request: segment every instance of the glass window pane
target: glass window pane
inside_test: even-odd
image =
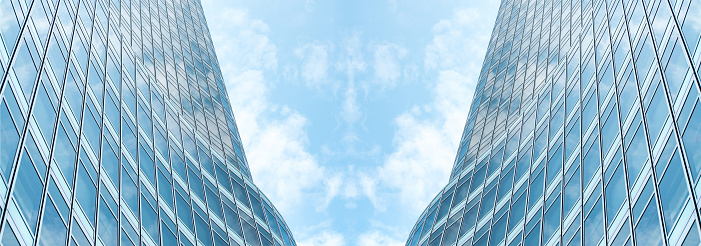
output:
[[[701,240],[699,237],[699,235],[696,223],[694,223],[694,224],[690,229],[682,245],[684,246],[688,246],[697,245],[701,244]]]
[[[47,197],[45,204],[44,213],[42,220],[39,241],[38,239],[38,244],[44,246],[61,245],[65,243],[65,239],[67,231],[67,229],[63,221],[59,215],[58,211],[54,205],[53,201]]]
[[[30,54],[31,51],[27,44],[24,40],[20,42],[20,46],[15,56],[16,57],[13,66],[15,74],[19,83],[24,95],[24,99],[28,103],[31,97],[37,74],[37,68],[35,67],[33,59],[37,59],[38,58],[33,58]]]
[[[82,164],[79,170],[76,186],[76,198],[87,217],[89,221],[94,225],[94,221],[96,209],[96,188],[87,171]]]
[[[585,245],[597,245],[599,241],[600,241],[604,234],[604,227],[602,209],[602,204],[601,199],[599,199],[589,215],[587,217],[584,223],[584,241]]]
[[[623,202],[626,198],[626,188],[624,171],[623,165],[619,165],[612,176],[606,188],[606,206],[607,224],[610,224]]]
[[[635,228],[636,242],[643,245],[663,245],[663,241],[661,224],[659,220],[657,210],[657,206],[654,201],[650,202],[648,206]]]
[[[148,203],[142,195],[141,206],[141,220],[142,226],[149,235],[151,239],[155,241],[157,245],[159,240],[158,227],[159,221],[156,213],[152,207],[148,205]]]
[[[197,239],[206,245],[210,245],[211,244],[211,240],[210,229],[205,220],[200,217],[200,216],[197,215],[193,217],[195,217],[195,221],[197,233]],[[257,237],[256,236],[257,245],[261,245],[259,241],[257,241]],[[246,239],[249,239],[248,234],[246,234]],[[255,229],[251,228],[253,231],[255,234]]]
[[[118,245],[117,239],[118,231],[117,221],[113,214],[110,211],[103,199],[100,199],[100,203],[98,223],[98,233],[103,243],[107,246]]]
[[[18,171],[14,190],[13,189],[13,194],[19,206],[20,211],[23,213],[24,218],[31,229],[35,228],[38,218],[39,206],[41,199],[42,191],[43,187],[42,182],[36,172],[30,160],[26,151],[24,151]]]
[[[85,245],[90,245],[90,242],[88,238],[86,238],[85,234],[80,226],[78,225],[76,220],[73,220],[73,225],[71,226],[72,244],[80,246]]]
[[[5,180],[9,179],[9,175],[11,171],[13,161],[19,140],[19,136],[6,105],[4,100],[0,106],[0,170]]]
[[[72,186],[74,165],[76,152],[72,144],[69,139],[65,129],[62,122],[59,127],[54,146],[53,157],[55,161],[69,185]]]
[[[672,158],[667,170],[664,174],[659,185],[660,196],[662,204],[662,208],[664,216],[666,227],[671,230],[677,217],[681,212],[686,201],[689,196],[689,192],[686,183],[686,177],[683,170],[683,164],[680,159],[678,152],[675,152],[675,154]],[[662,163],[657,164],[662,166]]]
[[[53,135],[53,130],[55,122],[56,117],[56,113],[46,91],[43,86],[39,86],[39,87],[35,101],[33,114],[40,128],[44,138],[49,144]]]
[[[2,237],[1,242],[3,246],[20,246],[20,244],[11,227],[6,223],[5,224]]]
[[[646,115],[649,132],[650,144],[655,143],[655,142],[663,127],[668,114],[667,101],[663,88],[660,85],[653,98],[647,111],[646,110]]]
[[[693,176],[693,178],[697,178],[701,170],[701,151],[693,151],[696,150],[701,150],[701,126],[701,116],[701,104],[696,106],[688,123],[682,139],[684,143],[687,155]]]
[[[628,173],[629,179],[631,184],[633,184],[647,159],[648,154],[646,141],[645,139],[644,128],[640,126],[634,136],[626,150],[626,162],[628,166]]]

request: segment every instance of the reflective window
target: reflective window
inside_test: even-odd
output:
[[[39,212],[39,207],[41,199],[43,185],[32,164],[30,159],[29,159],[26,151],[24,151],[18,168],[15,186],[13,192],[13,196],[16,200],[21,211],[29,227],[30,228],[34,228],[38,222]]]
[[[507,234],[524,236],[504,245],[537,245],[549,243],[556,245],[597,245],[604,238],[615,245],[682,243],[680,238],[664,238],[685,234],[689,227],[693,227],[689,242],[698,242],[698,210],[682,213],[691,196],[698,197],[696,190],[701,171],[700,138],[701,112],[698,97],[700,90],[696,71],[701,71],[698,61],[699,21],[691,13],[699,12],[701,5],[697,0],[647,2],[636,0],[612,1],[593,0],[577,1],[530,1],[506,0],[501,3],[500,10],[474,94],[475,101],[469,113],[450,178],[451,186],[442,190],[441,197],[430,204],[410,235],[408,245],[450,245],[453,239],[442,243],[432,237],[446,234],[451,222],[442,223],[430,231],[437,209],[452,192],[457,202],[473,196],[463,208],[451,206],[450,210],[465,209],[465,218],[457,240],[465,245],[498,244],[501,239],[501,216],[508,213]],[[562,230],[562,243],[554,234],[562,221],[572,223]],[[502,150],[506,159],[516,152],[515,167],[502,163]],[[475,226],[475,217],[481,226],[467,235],[462,234]],[[507,206],[503,207],[494,204],[508,198]],[[441,216],[459,211],[440,211]],[[532,217],[518,226],[527,214]],[[503,89],[510,84],[515,90]]]

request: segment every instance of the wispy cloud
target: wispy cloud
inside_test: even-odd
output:
[[[229,8],[221,8],[217,14],[210,17],[213,40],[217,48],[218,57],[223,57],[221,66],[229,95],[255,183],[261,188],[283,214],[291,214],[300,204],[309,199],[322,202],[335,195],[334,176],[318,163],[317,157],[310,153],[307,130],[308,122],[307,118],[298,112],[283,105],[272,103],[269,97],[270,90],[273,85],[266,74],[275,73],[277,69],[277,47],[268,40],[269,27],[263,22],[249,17],[246,11]]]
[[[477,72],[480,70],[471,70],[471,68],[480,66],[486,49],[489,36],[490,28],[493,23],[487,23],[483,21],[484,15],[479,8],[456,9],[451,19],[444,19],[435,24],[432,29],[434,35],[431,42],[426,48],[426,54],[424,64],[426,69],[436,69],[440,70],[449,69],[456,69],[465,72]]]
[[[408,54],[406,49],[394,43],[387,42],[382,44],[376,45],[373,47],[374,57],[373,65],[375,76],[378,82],[382,84],[385,87],[394,87],[402,74],[402,71],[400,61]]]
[[[358,92],[356,86],[356,78],[357,74],[365,71],[366,67],[366,63],[363,57],[363,47],[360,38],[360,33],[356,32],[351,36],[345,39],[343,43],[343,53],[342,58],[335,64],[338,70],[345,74],[346,86],[343,93],[343,100],[341,107],[340,118],[345,125],[345,134],[342,140],[348,144],[352,144],[358,141],[356,130],[356,126],[362,119],[363,115],[358,100]],[[355,149],[355,146],[348,145],[351,149]]]
[[[345,244],[343,235],[339,234],[338,232],[327,230],[325,230],[309,238],[299,242],[298,243],[299,246],[344,246]]]
[[[214,16],[209,20],[211,29],[227,30],[227,32],[212,31],[212,36],[219,57],[227,56],[227,59],[221,59],[227,63],[221,64],[224,75],[232,72],[239,73],[249,69],[269,69],[274,70],[277,66],[277,51],[275,46],[268,37],[269,27],[262,21],[250,18],[247,12],[243,10],[231,8],[224,8],[217,11],[218,15]],[[226,67],[226,65],[236,65]]]
[[[400,239],[395,238],[385,234],[383,232],[375,230],[376,231],[371,231],[363,233],[358,237],[357,244],[359,246],[403,246],[404,242]]]
[[[447,182],[459,140],[468,111],[482,59],[486,50],[490,30],[481,20],[479,11],[472,9],[456,10],[451,18],[439,21],[433,28],[433,37],[426,47],[424,66],[425,74],[435,74],[434,78],[429,82],[428,87],[433,99],[430,103],[416,106],[394,118],[396,129],[393,142],[394,150],[389,154],[380,167],[362,177],[365,193],[372,202],[378,211],[384,211],[387,205],[403,204],[402,208],[410,214],[418,214]]]
[[[387,40],[377,40],[358,31],[352,32],[343,18],[328,20],[339,26],[343,38],[312,36],[320,39],[299,45],[270,40],[273,27],[288,27],[274,21],[267,23],[251,17],[245,10],[216,6],[216,15],[207,15],[234,111],[255,182],[283,214],[300,246],[402,245],[415,218],[447,181],[488,40],[491,23],[485,23],[488,14],[474,9],[460,9],[434,25],[427,43],[403,42],[402,38]],[[314,16],[330,10],[312,0],[299,0],[292,3],[306,13],[302,19],[317,21]],[[377,105],[402,97],[404,92],[417,94],[417,90],[428,95],[413,107]],[[321,94],[326,105],[319,106],[319,100],[305,98],[287,105],[281,102],[294,97],[286,92],[287,88]],[[376,124],[388,124],[381,129],[389,132],[387,140],[373,136]],[[359,228],[348,229],[343,219],[355,220],[354,212],[370,218],[351,222]],[[398,1],[387,0],[387,12],[398,12]],[[313,130],[326,129],[328,136],[319,137]],[[374,31],[361,26],[353,30]],[[281,84],[278,80],[301,82]],[[384,114],[380,121],[373,117]],[[424,83],[409,83],[405,81],[420,81]],[[338,124],[334,128],[323,124]],[[410,5],[402,5],[402,11]],[[280,47],[292,47],[289,51]]]
[[[302,63],[301,70],[301,77],[305,80],[308,87],[318,87],[329,82],[328,80],[329,58],[329,53],[334,49],[329,43],[315,42],[311,42],[303,45],[295,50],[294,52],[297,57],[301,59]]]

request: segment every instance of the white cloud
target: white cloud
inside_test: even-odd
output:
[[[404,113],[395,119],[397,127],[394,138],[395,151],[388,156],[383,165],[378,170],[377,176],[380,185],[399,193],[399,200],[408,208],[415,211],[423,209],[430,198],[445,185],[451,166],[457,144],[453,139],[460,134],[460,129],[451,129],[446,127],[446,115],[441,115],[436,119],[424,119],[428,111],[417,108],[409,112]],[[388,201],[382,200],[382,196],[374,195],[376,191],[368,190],[375,197],[374,204],[380,204],[380,208]],[[426,108],[434,107],[430,105]]]
[[[275,205],[283,214],[292,213],[294,208],[310,198],[321,202],[332,199],[335,194],[333,176],[318,163],[317,157],[311,154],[308,148],[307,118],[283,105],[272,103],[269,98],[270,90],[274,85],[265,74],[277,72],[277,47],[268,40],[269,27],[261,21],[250,18],[245,11],[228,8],[218,8],[208,23],[213,23],[211,31],[220,61],[229,96],[254,180]]]
[[[404,242],[400,239],[395,238],[387,235],[379,231],[375,230],[376,231],[371,231],[361,234],[358,238],[357,245],[362,246],[403,246]]]
[[[218,14],[209,20],[213,40],[216,48],[218,57],[226,59],[221,59],[222,65],[222,72],[226,75],[232,73],[239,73],[249,69],[259,70],[264,69],[269,69],[274,70],[277,66],[277,57],[275,45],[271,43],[267,35],[270,30],[266,24],[259,20],[251,19],[246,11],[230,8],[225,8],[218,10]]]
[[[387,204],[399,203],[412,214],[418,214],[447,182],[472,98],[482,60],[487,47],[490,30],[485,23],[483,14],[475,9],[456,10],[452,18],[439,21],[433,28],[434,37],[426,47],[424,66],[426,74],[436,74],[435,80],[428,84],[433,98],[432,102],[424,105],[418,105],[395,118],[396,130],[393,140],[394,150],[374,172],[363,177],[364,192],[378,210],[383,211]]]
[[[323,185],[325,189],[324,195],[321,202],[316,205],[316,210],[318,211],[326,209],[329,205],[333,199],[341,194],[341,190],[344,183],[344,176],[341,174],[335,174],[324,179]]]
[[[301,75],[307,82],[307,86],[313,87],[313,85],[317,87],[328,82],[329,54],[332,50],[332,45],[317,42],[308,43],[296,49],[295,48],[295,53],[302,61]]]
[[[310,238],[304,240],[300,240],[296,245],[303,246],[341,246],[345,245],[343,235],[340,234],[334,231],[324,230],[319,233],[315,235]]]
[[[358,100],[358,92],[356,86],[356,77],[357,73],[364,72],[366,67],[366,63],[363,57],[362,44],[360,40],[360,33],[355,32],[351,37],[344,40],[344,44],[343,47],[345,52],[340,60],[335,64],[338,70],[345,73],[347,85],[344,91],[343,100],[341,107],[340,118],[345,123],[347,128],[343,138],[343,142],[350,143],[357,142],[359,139],[355,131],[356,124],[360,122],[363,116]]]
[[[452,18],[439,21],[432,29],[435,34],[431,42],[426,48],[425,67],[428,69],[446,69],[459,68],[462,70],[467,70],[466,65],[480,66],[482,61],[483,55],[487,47],[487,43],[491,29],[489,27],[494,23],[484,21],[485,15],[480,9],[474,8],[456,10]]]
[[[215,6],[209,0],[205,0],[205,9],[215,9],[218,14],[207,16],[236,118],[255,182],[283,214],[293,219],[302,218],[308,221],[289,221],[300,246],[342,246],[346,244],[369,245],[402,245],[409,224],[398,226],[393,222],[384,227],[373,224],[371,228],[340,233],[330,225],[343,222],[326,219],[321,227],[297,226],[328,218],[327,208],[336,209],[337,198],[344,201],[347,210],[359,209],[385,218],[389,207],[402,217],[393,217],[389,220],[405,220],[406,211],[411,216],[417,215],[446,183],[469,106],[475,83],[487,44],[490,29],[483,24],[486,14],[471,9],[456,11],[450,19],[442,20],[432,28],[434,36],[426,47],[423,68],[419,62],[406,64],[408,50],[397,44],[384,41],[377,43],[361,41],[359,32],[353,33],[338,43],[316,41],[299,46],[293,53],[292,62],[282,61],[283,69],[278,68],[278,49],[269,39],[270,28],[264,22],[250,18],[246,11]],[[311,125],[308,119],[299,112],[282,105],[271,102],[271,90],[275,85],[271,78],[286,78],[304,81],[307,87],[331,86],[338,112],[334,115],[343,129],[341,150],[331,150],[335,145],[322,145],[319,156],[312,154],[307,133]],[[427,80],[426,93],[431,93],[432,101],[403,112],[394,118],[395,130],[391,152],[384,156],[377,145],[368,153],[354,150],[366,147],[357,134],[358,126],[363,127],[365,113],[370,113],[371,107],[363,103],[363,96],[368,96],[370,89],[395,88],[402,80]],[[330,170],[321,165],[320,160],[327,153],[335,153],[339,156],[361,155],[380,160],[381,167],[369,167],[357,162],[358,169]],[[375,210],[363,208],[363,197],[369,198]],[[306,11],[313,11],[314,0],[304,0]],[[387,4],[390,11],[397,9],[397,1],[389,0]]]
[[[399,62],[407,54],[407,50],[397,44],[391,43],[386,43],[384,44],[373,46],[374,57],[373,68],[374,68],[375,76],[384,86],[390,87],[394,87],[398,78],[399,78],[402,72]]]
[[[362,114],[359,106],[357,102],[357,91],[354,82],[350,81],[344,93],[344,100],[342,104],[342,109],[341,116],[344,121],[348,124],[352,124],[356,122],[361,118]]]

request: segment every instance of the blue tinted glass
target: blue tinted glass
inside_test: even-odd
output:
[[[118,184],[119,165],[119,161],[117,156],[110,146],[103,140],[103,149],[102,154],[101,165],[105,170],[108,176],[114,184]]]
[[[144,172],[146,178],[153,184],[155,184],[155,164],[151,156],[151,152],[150,150],[146,150],[143,145],[140,145],[139,160],[141,170]]]
[[[171,230],[166,228],[164,224],[162,224],[161,228],[164,228],[161,234],[162,238],[161,240],[163,245],[176,245],[177,243],[177,239],[176,237]]]
[[[623,225],[618,233],[611,243],[614,245],[624,245],[624,244],[627,240],[630,234],[630,227],[629,220],[626,219]]]
[[[581,195],[580,182],[579,167],[573,167],[571,168],[576,169],[573,174],[571,180],[566,184],[564,192],[564,210],[566,214],[572,209],[575,203]]]
[[[3,99],[3,102],[0,106],[0,139],[3,141],[0,141],[0,168],[2,172],[3,177],[7,180],[11,171],[12,164],[19,141],[18,133],[15,127],[6,105]]]
[[[602,204],[601,199],[599,199],[589,215],[587,217],[584,223],[585,241],[584,239],[585,245],[597,245],[600,240],[604,234],[604,227],[602,209]]]
[[[207,245],[211,244],[211,238],[210,231],[209,227],[204,219],[197,215],[195,215],[195,222],[197,233],[197,239]]]
[[[177,199],[176,200],[178,217],[182,220],[186,227],[187,227],[194,232],[192,216],[190,208],[190,206],[182,196],[178,195],[176,195]]]
[[[622,230],[615,239],[606,237],[605,244],[613,242],[617,245],[653,245],[663,238],[661,227],[669,233],[680,233],[674,223],[682,220],[681,216],[697,217],[698,211],[682,216],[683,207],[695,193],[689,185],[695,185],[701,170],[701,157],[697,155],[700,119],[695,121],[699,90],[695,71],[699,71],[697,46],[701,31],[697,18],[692,17],[701,7],[698,0],[678,1],[530,1],[506,0],[501,3],[474,95],[475,101],[469,113],[450,178],[452,185],[457,177],[468,176],[472,185],[467,193],[481,208],[477,217],[492,207],[494,197],[490,195],[494,176],[499,177],[497,199],[510,198],[512,206],[505,209],[509,215],[507,235],[524,235],[524,242],[515,239],[510,245],[558,244],[557,238],[552,238],[562,218],[577,218],[564,234],[562,245],[598,244],[606,234],[612,236],[618,232],[607,231],[628,223],[636,233]],[[500,239],[485,233],[496,229],[497,223],[482,221],[480,229],[469,237],[474,239],[457,239],[464,245],[497,244]],[[490,165],[502,150],[504,140],[520,154],[515,171],[508,167],[499,170]],[[671,131],[671,137],[682,136],[682,143],[666,148],[659,148],[658,137]],[[513,172],[515,186],[528,187],[525,196],[520,191],[506,192],[510,183],[502,178],[511,176]],[[440,235],[444,227],[436,228],[419,223],[415,231],[429,230],[426,234]],[[532,217],[524,227],[515,226],[526,214]],[[411,245],[422,245],[417,242],[424,237],[415,234],[411,238]],[[677,117],[669,129],[664,129],[670,115]],[[695,226],[699,223],[689,218],[683,218],[684,223]],[[687,176],[685,156],[691,170],[691,177]],[[629,197],[632,211],[624,207]],[[431,237],[422,244],[437,243]],[[499,220],[501,211],[489,219]],[[544,204],[539,202],[543,194],[547,194]],[[635,236],[645,232],[646,239]],[[681,242],[675,238],[665,243]],[[656,207],[646,212],[651,203]],[[623,147],[617,146],[620,137]],[[558,177],[562,169],[567,173]]]
[[[3,232],[1,241],[2,245],[13,246],[19,246],[21,245],[17,239],[14,232],[13,231],[9,225],[5,224]]]
[[[58,130],[54,146],[53,157],[64,176],[68,182],[69,185],[72,185],[75,157],[76,153],[74,148],[67,135],[66,130],[64,127],[59,127]],[[59,124],[62,126],[63,123]]]
[[[34,115],[43,135],[43,136],[47,143],[50,143],[53,135],[53,130],[56,117],[56,113],[46,91],[43,86],[39,86],[37,93],[37,96],[35,100],[33,115]]]
[[[538,173],[540,174],[532,174],[534,177],[535,175],[534,179],[530,184],[528,208],[532,208],[536,203],[536,202],[542,195],[544,187],[543,182],[543,172]]]
[[[96,188],[94,184],[83,165],[81,165],[78,174],[76,184],[76,199],[80,204],[87,217],[91,223],[94,223],[95,214],[96,210]]]
[[[172,187],[168,180],[164,175],[163,173],[159,171],[159,181],[158,186],[159,194],[164,198],[163,200],[169,207],[173,208],[173,204]]]
[[[71,244],[74,245],[90,245],[90,241],[86,236],[81,227],[78,225],[76,220],[73,220],[71,227],[71,231],[72,239]]]
[[[684,246],[698,245],[701,244],[701,240],[699,236],[698,230],[696,224],[694,224],[690,229],[683,243]]]
[[[139,214],[137,213],[138,205],[138,198],[139,200],[138,191],[136,185],[128,176],[124,170],[122,173],[122,184],[121,188],[122,192],[121,196],[126,202],[128,206],[134,214]]]
[[[42,222],[39,236],[38,244],[44,246],[56,245],[60,245],[65,243],[65,237],[67,232],[67,228],[63,221],[59,215],[58,210],[54,206],[52,200],[47,198],[45,204],[44,213],[42,217]]]
[[[648,206],[635,228],[636,241],[640,244],[649,245],[663,245],[662,229],[660,225],[659,218],[657,212],[657,207],[655,202],[651,202]]]
[[[46,172],[46,164],[42,155],[39,151],[33,136],[33,133],[29,132],[25,141],[25,146],[35,167],[37,170],[41,180],[44,180]]]
[[[646,116],[649,120],[648,121],[648,125],[650,142],[653,143],[656,141],[657,137],[661,131],[668,114],[667,103],[664,93],[663,88],[659,87],[656,92],[654,96],[648,109]]]
[[[607,184],[605,193],[606,195],[606,207],[607,223],[610,223],[613,219],[616,213],[619,209],[623,202],[626,198],[626,190],[625,177],[623,165],[619,165],[612,176],[609,183]]]
[[[141,215],[142,227],[144,227],[148,233],[151,239],[155,241],[158,245],[159,238],[158,229],[159,222],[158,217],[156,213],[152,207],[148,205],[148,203],[142,197],[141,204]]]
[[[511,208],[511,212],[509,226],[509,230],[511,230],[524,216],[524,209],[527,196],[523,195],[515,201]]]
[[[600,157],[598,140],[595,136],[591,136],[589,142],[592,143],[591,147],[588,152],[585,156],[582,161],[582,168],[583,180],[584,180],[583,184],[587,184],[593,177],[596,171],[599,169],[601,157]],[[585,148],[583,151],[586,151],[586,146]]]
[[[33,45],[28,45],[28,43],[24,41],[20,41],[19,49],[14,62],[13,67],[22,91],[24,95],[26,102],[30,101],[37,74],[37,69],[34,63],[33,59],[37,59],[38,57],[33,58],[30,54],[30,52],[35,52],[29,49],[33,49]],[[30,38],[29,42],[33,44]],[[23,40],[27,40],[26,38]]]
[[[118,245],[117,238],[118,232],[117,221],[113,214],[112,214],[102,198],[100,201],[98,220],[98,234],[103,243],[107,246]]]
[[[688,157],[689,162],[694,178],[698,177],[698,176],[701,171],[701,151],[692,151],[701,149],[701,127],[694,127],[701,125],[701,108],[698,104],[694,110],[690,119],[688,123],[687,128],[683,135],[682,140],[687,150],[693,150],[686,152]]]
[[[689,195],[688,189],[685,182],[686,178],[683,169],[683,164],[680,159],[678,152],[675,153],[670,162],[667,170],[664,174],[664,176],[659,183],[660,195],[665,222],[668,228],[672,228],[677,217],[680,213]],[[661,163],[657,165],[662,165]]]
[[[34,228],[37,224],[39,208],[43,187],[42,182],[36,172],[28,156],[26,150],[23,154],[17,173],[17,177],[13,194],[26,221],[30,228]]]
[[[646,142],[645,139],[644,129],[641,125],[637,130],[633,137],[629,146],[626,151],[626,162],[628,166],[628,174],[630,182],[634,183],[646,160],[648,155]]]
[[[508,220],[506,215],[501,217],[503,218],[499,219],[495,224],[494,222],[493,228],[491,232],[490,242],[494,243],[498,243],[502,241],[505,235],[506,224]],[[447,245],[452,245],[450,244],[444,244]]]
[[[543,231],[544,237],[543,235],[544,241],[548,239],[554,234],[556,229],[560,227],[561,215],[560,199],[558,195],[552,206],[548,209],[544,217],[543,224]]]

